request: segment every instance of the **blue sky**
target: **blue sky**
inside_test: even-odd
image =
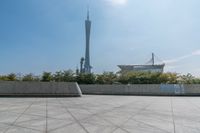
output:
[[[84,56],[85,46],[85,40],[84,21],[86,17],[87,2],[90,4],[90,11],[92,23],[91,44],[91,64],[95,73],[100,73],[104,71],[119,71],[117,65],[122,64],[141,64],[147,62],[153,52],[166,63],[165,72],[191,73],[200,77],[200,36],[200,1],[198,0],[89,0],[91,1],[83,0],[0,0],[0,74],[5,74],[13,72],[18,73],[32,73],[39,74],[45,71],[50,71],[54,72],[58,70],[75,69],[79,64],[81,56]]]

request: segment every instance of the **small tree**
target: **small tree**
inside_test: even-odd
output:
[[[120,83],[124,84],[128,84],[129,83],[128,79],[129,80],[128,74],[126,73],[119,73],[119,75],[117,81]]]
[[[2,75],[1,77],[0,75],[0,80],[3,81],[8,81],[8,80],[7,76]]]
[[[112,84],[116,82],[117,80],[117,75],[112,72],[105,72],[102,74],[100,74],[96,76],[96,83],[99,84]]]
[[[177,73],[165,73],[168,75],[168,79],[167,83],[172,84],[174,84],[178,83],[178,77]]]
[[[8,75],[7,78],[8,81],[16,81],[17,80],[16,76],[17,78],[16,74],[12,73]]]
[[[71,70],[66,70],[68,71],[64,71],[63,74],[63,81],[66,82],[74,82],[75,80],[75,73]]]
[[[187,84],[191,84],[197,81],[194,80],[196,80],[194,76],[193,76],[189,73],[186,75],[181,75],[179,78],[179,82],[182,83]]]
[[[99,74],[99,76],[98,74],[95,82],[98,84],[105,84],[103,75]]]
[[[74,82],[76,80],[75,75],[75,73],[71,70],[67,70],[65,71],[60,71],[56,72],[53,76],[53,80],[57,82]]]
[[[31,73],[29,74],[28,74],[24,76],[23,75],[22,81],[35,81],[35,78],[33,74]]]
[[[95,84],[95,82],[96,76],[93,74],[80,74],[76,77],[76,81],[80,84]]]
[[[42,79],[43,82],[47,82],[52,81],[53,77],[51,73],[52,72],[43,72]]]
[[[62,71],[58,71],[54,74],[53,79],[54,81],[59,82],[63,81],[63,75]]]

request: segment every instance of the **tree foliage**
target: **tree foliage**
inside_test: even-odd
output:
[[[52,81],[53,77],[54,76],[50,73],[52,72],[43,72],[41,81],[46,82]]]
[[[30,74],[27,74],[22,77],[22,81],[40,81],[40,78],[38,76],[34,76],[31,72]]]
[[[142,72],[131,72],[121,73],[105,72],[101,74],[92,74],[94,73],[88,74],[76,74],[71,70],[67,70],[63,71],[58,71],[54,73],[49,72],[45,72],[40,76],[35,76],[32,74],[27,74],[21,77],[15,76],[17,75],[13,73],[6,75],[0,75],[0,80],[7,81],[34,81],[51,82],[49,81],[56,82],[77,82],[80,84],[175,84],[179,83],[186,84],[200,84],[200,78],[197,78],[190,74],[184,75],[180,75],[176,73],[162,73]]]
[[[0,80],[9,81],[16,81],[17,79],[17,77],[15,73],[11,73],[7,75],[4,75],[0,76]]]
[[[112,84],[116,82],[117,82],[117,75],[112,72],[103,72],[105,73],[96,75],[96,83],[99,84]]]
[[[173,84],[177,83],[177,79],[178,77],[176,73],[159,73],[143,72],[130,72],[128,73],[124,73],[120,74],[119,79],[118,81],[123,84],[159,84],[164,83]]]
[[[77,74],[76,81],[80,84],[95,84],[96,78],[97,77],[93,74],[79,74],[78,76]]]
[[[67,70],[65,71],[59,71],[55,72],[55,74],[53,76],[53,81],[58,82],[75,82],[76,80],[74,72],[71,70]]]

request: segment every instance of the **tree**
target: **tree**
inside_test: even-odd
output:
[[[31,72],[30,74],[28,74],[24,76],[23,75],[22,81],[40,81],[39,77],[38,76],[34,76]]]
[[[100,74],[96,76],[96,83],[99,84],[112,84],[116,82],[117,80],[117,75],[112,72],[105,72],[102,74]]]
[[[192,80],[194,81],[191,83],[196,84],[200,84],[200,78],[196,78]]]
[[[99,74],[98,73],[95,83],[98,84],[105,84],[103,75]]]
[[[47,82],[52,81],[53,77],[51,73],[52,72],[43,72],[42,79],[43,82]]]
[[[66,82],[74,82],[75,80],[75,73],[71,70],[66,70],[68,71],[64,71],[63,74],[63,81]]]
[[[53,77],[54,81],[59,82],[63,81],[63,75],[62,71],[57,71],[54,75]]]
[[[72,70],[66,70],[64,71],[57,71],[53,76],[53,80],[57,82],[75,82],[76,81],[75,74]]]
[[[80,84],[95,84],[95,82],[96,76],[93,74],[80,74],[76,77],[76,81]]]
[[[165,73],[168,77],[167,83],[170,84],[174,84],[178,83],[178,77],[177,73]]]
[[[0,80],[3,81],[8,81],[8,80],[7,76],[2,75],[1,77],[0,75]]]
[[[8,75],[7,78],[8,81],[16,81],[17,80],[16,77],[17,77],[16,74],[12,73]]]
[[[194,76],[192,76],[189,72],[187,75],[183,75],[179,76],[179,83],[190,84],[195,83],[197,81]]]
[[[128,84],[129,82],[129,77],[127,73],[118,73],[119,75],[117,81],[122,84]]]

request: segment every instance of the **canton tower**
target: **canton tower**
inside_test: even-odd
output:
[[[84,72],[87,73],[91,73],[92,66],[91,68],[90,63],[90,36],[91,26],[91,22],[89,18],[89,9],[87,12],[87,20],[85,20],[85,24],[86,36],[86,47],[85,51],[86,49],[85,53],[85,57]]]

